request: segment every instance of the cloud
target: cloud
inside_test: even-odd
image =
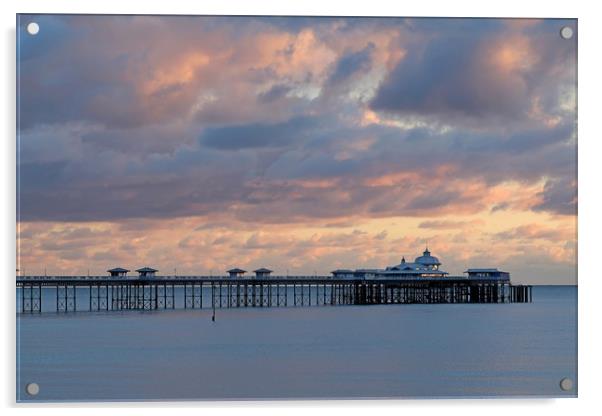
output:
[[[507,202],[500,202],[492,207],[491,210],[492,214],[493,212],[502,211],[508,209],[510,206],[511,205]]]
[[[417,128],[405,131],[386,126],[348,126],[335,114],[316,117],[297,117],[281,123],[268,123],[206,128],[197,140],[185,139],[186,145],[177,146],[167,130],[159,129],[153,139],[145,140],[146,128],[138,129],[129,138],[126,130],[115,130],[105,137],[102,132],[80,133],[80,152],[57,161],[20,163],[20,204],[22,220],[106,220],[124,218],[159,218],[224,213],[253,222],[305,221],[310,218],[334,220],[351,216],[438,215],[455,209],[472,212],[487,209],[499,210],[503,206],[514,209],[558,210],[553,206],[562,196],[557,185],[546,190],[533,188],[544,178],[571,178],[576,163],[571,147],[571,128],[565,125],[507,135],[466,133],[454,129],[442,132],[426,128]],[[525,191],[495,194],[491,190],[504,190],[507,183],[522,183]],[[23,150],[23,160],[36,160],[35,154]],[[186,137],[191,135],[190,128],[181,130]]]
[[[55,162],[24,163],[20,165],[20,175],[18,175],[17,181],[18,187],[26,192],[60,186],[60,184],[65,177],[67,164],[67,161],[57,161]]]
[[[145,157],[150,154],[172,154],[184,147],[190,147],[194,144],[200,128],[194,124],[182,123],[166,123],[160,125],[140,126],[136,128],[97,128],[81,134],[81,144],[91,148],[90,152],[114,151],[114,156],[125,154],[136,157]]]
[[[501,232],[494,234],[495,239],[510,240],[526,240],[530,241],[534,239],[540,239],[549,240],[558,243],[574,238],[575,234],[575,230],[572,230],[568,227],[557,228],[535,224],[527,224]]]
[[[375,49],[375,45],[372,43],[368,43],[367,47],[355,52],[349,52],[345,54],[338,60],[332,73],[329,78],[328,83],[335,84],[346,80],[356,73],[362,71],[362,72],[370,69],[372,65],[372,54]]]
[[[267,91],[258,95],[258,101],[262,103],[267,103],[272,102],[286,96],[290,91],[294,88],[290,86],[285,84],[276,84]]]
[[[548,211],[556,214],[565,215],[577,215],[577,184],[574,178],[566,177],[564,178],[555,178],[547,181],[542,192],[538,193],[542,200],[543,201],[532,208],[537,211]]]
[[[426,221],[422,222],[418,225],[419,228],[441,230],[445,230],[462,229],[476,226],[481,225],[484,223],[482,220],[462,221],[440,220],[434,220],[430,221]]]
[[[230,126],[217,128],[210,128],[204,131],[200,140],[202,145],[223,150],[235,150],[253,148],[269,148],[288,147],[292,145],[299,146],[310,137],[310,132],[315,134],[316,128],[319,124],[319,120],[315,118],[303,117],[299,117],[288,120],[285,122],[273,124],[257,123],[245,125]]]
[[[125,129],[194,119],[206,122],[252,122],[288,109],[273,100],[257,101],[257,90],[278,84],[286,85],[326,76],[327,69],[336,55],[317,38],[312,28],[289,29],[284,25],[274,26],[265,18],[250,18],[242,25],[240,19],[225,17],[182,17],[172,21],[156,16],[40,16],[40,23],[50,30],[42,37],[28,37],[20,26],[19,50],[21,59],[19,75],[21,108],[28,108],[20,117],[20,126],[24,129],[45,124],[81,122]],[[270,74],[269,78],[259,79],[253,75],[262,72]],[[300,93],[290,99],[295,102]],[[46,41],[48,35],[53,43]]]
[[[534,30],[529,26],[518,26],[509,24],[501,28],[498,22],[477,19],[472,22],[458,20],[443,27],[425,42],[414,43],[403,58],[380,86],[370,105],[373,110],[403,116],[417,116],[433,118],[452,124],[470,124],[508,120],[519,121],[531,118],[547,118],[551,123],[561,107],[559,91],[563,86],[574,84],[574,63],[576,58],[574,44],[561,41],[557,34],[559,22],[553,21],[538,24]],[[544,108],[539,107],[540,102],[545,102]]]

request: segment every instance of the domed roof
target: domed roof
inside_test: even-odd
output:
[[[421,256],[420,256],[415,259],[415,263],[418,263],[424,265],[439,265],[441,264],[438,259],[437,257],[431,256],[431,254],[427,247]]]

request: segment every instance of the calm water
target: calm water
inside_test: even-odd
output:
[[[557,385],[563,376],[577,380],[577,287],[542,287],[533,288],[534,303],[494,305],[397,305],[224,309],[218,310],[216,322],[211,323],[211,310],[81,312],[65,314],[17,315],[17,397],[20,401],[225,399],[236,398],[452,397],[473,396],[576,396],[576,391],[562,392]],[[40,394],[32,400],[23,389],[29,381],[40,384]]]

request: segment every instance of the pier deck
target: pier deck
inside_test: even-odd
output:
[[[150,278],[97,276],[19,276],[15,284],[21,289],[21,313],[42,313],[42,295],[55,297],[57,313],[76,311],[83,300],[89,311],[112,310],[145,310],[185,308],[195,309],[204,308],[266,307],[342,305],[460,303],[528,303],[532,301],[532,287],[528,285],[513,285],[509,280],[471,279],[461,276],[454,276],[443,278],[428,278],[380,280],[370,280],[324,276],[272,276],[268,278],[241,278],[206,276],[159,276]],[[82,301],[82,287],[86,295]]]

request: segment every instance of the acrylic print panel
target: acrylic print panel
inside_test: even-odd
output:
[[[576,164],[576,20],[292,17],[21,15],[17,16],[18,116],[17,398],[18,402],[231,399],[500,397],[573,397],[577,395]]]

